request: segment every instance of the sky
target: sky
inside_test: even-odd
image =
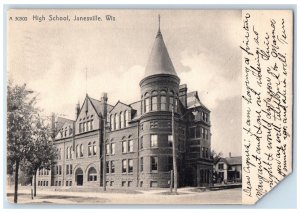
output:
[[[53,112],[74,119],[75,115],[75,106],[78,101],[82,104],[86,93],[91,97],[100,99],[102,92],[108,92],[108,101],[112,106],[119,100],[128,104],[138,100],[140,96],[139,83],[143,76],[145,67],[158,29],[158,13],[161,17],[161,31],[171,59],[182,84],[187,84],[189,92],[197,90],[201,100],[211,111],[212,148],[227,157],[229,152],[233,155],[241,155],[242,128],[241,123],[241,52],[239,47],[241,23],[241,11],[202,10],[57,10],[19,10],[18,15],[28,16],[28,22],[10,22],[8,32],[8,78],[16,84],[26,83],[28,87],[39,94],[38,104],[48,116]],[[32,15],[44,15],[47,20],[49,14],[61,16],[69,15],[70,20],[75,16],[90,16],[97,15],[102,18],[103,22],[42,22],[32,21]],[[105,15],[111,15],[115,17],[115,21],[105,21]],[[14,11],[9,15],[15,15]]]

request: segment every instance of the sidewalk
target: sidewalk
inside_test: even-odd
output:
[[[54,204],[240,204],[242,192],[240,188],[236,189],[230,189],[218,191],[206,191],[204,192],[194,191],[195,188],[180,188],[178,191],[178,195],[169,195],[169,189],[145,190],[136,190],[140,193],[130,193],[126,194],[122,193],[104,192],[78,192],[56,191],[37,190],[37,196],[32,201],[31,198],[30,189],[19,189],[19,203],[30,204],[30,203],[49,204],[49,203]],[[13,191],[8,189],[8,199],[11,203],[13,199]]]

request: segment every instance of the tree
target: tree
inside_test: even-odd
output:
[[[25,159],[25,157],[28,153],[32,137],[32,122],[34,116],[36,112],[35,103],[36,105],[36,97],[30,97],[33,92],[27,89],[25,84],[21,86],[13,86],[10,81],[8,85],[7,102],[7,162],[7,173],[10,174],[14,173],[14,203],[17,203],[18,183],[19,169],[21,161]]]
[[[223,154],[224,153],[220,152],[219,153],[214,150],[212,150],[211,153],[211,158],[213,159],[213,163],[215,166],[217,162],[222,158]],[[216,182],[218,178],[218,175],[216,171],[214,171],[213,174],[213,182]]]
[[[15,187],[14,192],[14,202],[17,203],[18,195],[19,173],[20,167],[21,165],[21,171],[26,175],[25,179],[29,177],[32,180],[34,176],[34,194],[36,197],[36,172],[41,168],[50,169],[52,164],[55,162],[56,154],[56,150],[52,143],[52,136],[51,128],[40,115],[41,110],[35,106],[37,95],[34,96],[34,92],[27,89],[25,84],[21,86],[15,85],[14,87],[10,81],[8,87],[8,95],[7,100],[8,104],[7,135],[7,174],[14,175],[14,183]]]
[[[36,175],[38,170],[43,168],[49,170],[51,169],[52,165],[54,165],[56,156],[57,156],[57,151],[53,145],[51,135],[53,134],[49,125],[45,124],[44,120],[38,115],[36,119],[36,121],[34,125],[33,138],[32,142],[30,145],[29,149],[29,153],[26,157],[26,166],[24,167],[26,170],[27,175],[31,177],[32,180],[33,178],[34,184],[34,196],[36,196]]]

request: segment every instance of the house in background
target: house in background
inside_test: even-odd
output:
[[[229,153],[229,157],[223,158],[221,158],[214,162],[214,173],[215,175],[214,182],[219,183],[225,182],[223,183],[232,182],[241,182],[242,180],[242,156],[237,156],[233,157],[232,158],[231,153]]]

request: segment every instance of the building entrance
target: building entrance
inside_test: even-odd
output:
[[[78,186],[82,186],[83,184],[83,172],[81,168],[78,168],[75,173],[75,178],[77,185]]]

